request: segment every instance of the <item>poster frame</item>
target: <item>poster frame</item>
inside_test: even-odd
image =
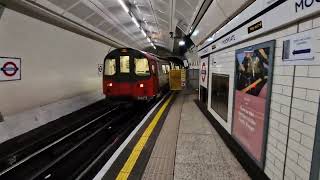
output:
[[[315,136],[314,141],[313,153],[312,158],[311,165],[310,176],[310,180],[319,180],[320,178],[320,154],[318,153],[320,149],[320,98],[319,96],[318,112],[317,119]]]
[[[273,75],[275,56],[275,52],[276,40],[272,40],[268,41],[256,44],[239,49],[235,49],[235,59],[234,63],[235,63],[234,77],[236,77],[237,73],[236,68],[236,57],[239,52],[242,52],[248,50],[263,48],[270,47],[269,66],[270,68],[268,72],[268,77],[267,84],[268,82],[267,91],[264,119],[264,122],[263,135],[261,153],[261,159],[260,161],[255,158],[249,151],[237,138],[234,134],[233,129],[234,129],[234,125],[235,103],[235,99],[236,89],[237,85],[236,78],[234,78],[233,100],[232,107],[232,114],[231,135],[236,142],[237,142],[253,161],[257,164],[259,168],[263,170],[265,166],[266,154],[266,150],[268,134],[269,124],[270,111],[271,97],[272,89]]]

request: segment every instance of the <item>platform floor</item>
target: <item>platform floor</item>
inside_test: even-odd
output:
[[[198,96],[195,94],[191,94],[186,92],[182,92],[178,96],[174,103],[171,107],[158,137],[152,153],[143,175],[143,180],[173,180],[171,179],[182,180],[188,179],[197,180],[243,180],[250,179],[246,172],[224,143],[219,135],[199,109],[194,101]]]

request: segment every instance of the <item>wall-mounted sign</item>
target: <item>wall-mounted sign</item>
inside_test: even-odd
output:
[[[292,65],[305,65],[314,64],[315,55],[314,54],[314,50],[313,48],[315,47],[314,38],[313,36],[314,32],[313,32],[308,31],[296,34],[287,37],[283,42],[283,51],[282,58],[284,63]]]
[[[98,64],[98,75],[101,76],[103,72],[103,64]]]
[[[199,70],[200,68],[200,74],[199,72],[200,76],[199,81],[200,81],[200,85],[206,88],[207,88],[208,74],[208,57],[204,58],[200,60],[200,65]]]
[[[269,115],[270,95],[270,91],[272,76],[275,41],[274,41],[264,43],[241,49],[236,51],[235,83],[233,120],[232,125],[232,135],[256,163],[262,168],[265,157],[265,148]]]
[[[248,27],[248,34],[249,34],[258,30],[262,28],[263,28],[262,21],[260,21]]]
[[[21,78],[21,58],[5,57],[0,57],[0,81],[9,81],[20,80]]]
[[[313,8],[312,7],[320,4],[320,1],[318,0],[308,0],[310,1],[304,0],[296,0],[295,5],[295,11],[297,12],[302,11],[309,8]]]
[[[211,53],[213,49],[208,47],[207,47],[203,49],[199,52],[198,53],[199,58],[200,57],[205,55]]]
[[[217,31],[215,35],[211,41],[199,47],[199,53],[205,48],[212,44],[216,44],[216,48],[210,52],[210,51],[205,52],[208,54],[218,51],[226,47],[236,44],[253,37],[259,34],[270,32],[286,24],[295,22],[299,19],[307,18],[309,16],[313,14],[320,14],[320,0],[292,0],[288,1],[270,0],[263,0],[263,4],[259,1],[254,2],[250,7],[246,9],[239,15],[239,18],[235,18],[223,27],[226,31]],[[261,22],[259,21],[263,22],[263,28],[260,28],[258,32],[256,28],[256,33],[248,33],[248,26],[252,25],[251,23]],[[255,14],[252,10],[257,13],[265,12],[262,15],[248,23],[244,26],[237,28],[239,26],[239,22],[247,22],[248,17],[241,14],[245,14],[251,17]],[[267,9],[268,7],[273,6],[275,2],[277,6]],[[207,55],[202,52],[201,56]],[[230,31],[234,29],[237,30]],[[232,34],[228,34],[232,32]]]
[[[236,37],[233,33],[233,35],[231,35],[226,38],[222,41],[223,44],[227,44],[232,42],[235,41],[236,41]]]

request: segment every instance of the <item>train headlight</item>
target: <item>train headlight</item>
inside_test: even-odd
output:
[[[109,87],[112,87],[114,85],[111,83],[107,83],[108,88]]]
[[[142,88],[144,87],[144,84],[139,84],[139,87]]]

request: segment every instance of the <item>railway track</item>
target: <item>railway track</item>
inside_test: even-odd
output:
[[[48,144],[43,147],[38,149],[31,153],[30,148],[17,154],[20,158],[13,163],[0,166],[0,179],[9,179],[7,180],[22,179],[85,179],[92,178],[97,171],[112,154],[125,138],[134,128],[149,110],[155,102],[151,102],[143,107],[137,107],[132,104],[120,105],[115,106],[98,117],[60,137],[54,141],[50,140]]]

